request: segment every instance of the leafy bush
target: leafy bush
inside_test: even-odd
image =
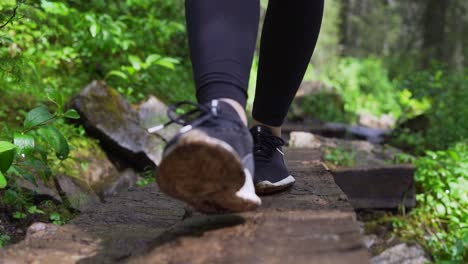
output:
[[[417,131],[396,130],[397,139],[392,142],[398,145],[404,144],[414,146],[417,152],[421,152],[426,149],[445,149],[452,144],[468,138],[468,109],[466,101],[468,97],[468,74],[453,72],[448,72],[444,67],[436,65],[432,70],[416,72],[408,76],[401,81],[403,92],[401,97],[402,107],[404,110],[403,120],[414,117],[416,115],[424,113],[428,120],[427,127],[422,127]]]
[[[55,173],[57,165],[68,158],[69,154],[73,149],[69,144],[62,131],[70,135],[66,128],[72,127],[64,123],[65,118],[75,119],[79,117],[77,112],[73,110],[64,111],[62,97],[58,96],[59,100],[53,101],[56,110],[52,114],[45,105],[41,105],[33,109],[26,114],[21,128],[4,127],[0,139],[0,206],[5,209],[4,213],[14,220],[16,228],[21,228],[30,224],[33,219],[37,221],[49,221],[59,223],[48,215],[55,214],[61,215],[61,224],[69,220],[73,213],[66,207],[68,203],[58,204],[46,199],[34,200],[33,193],[21,188],[22,182],[27,181],[37,186],[37,181],[48,182]],[[0,247],[7,243],[9,236],[0,236]]]
[[[95,0],[91,1],[52,1],[42,0],[26,4],[20,4],[17,10],[17,18],[3,29],[4,34],[0,37],[0,87],[6,93],[27,92],[38,99],[45,100],[43,90],[50,89],[60,91],[67,97],[78,90],[91,80],[106,78],[108,83],[123,92],[132,102],[141,99],[145,94],[154,93],[163,100],[170,101],[191,98],[192,91],[190,73],[184,28],[182,2],[165,0],[160,1],[140,0],[126,1],[125,5],[114,1]],[[13,9],[17,1],[8,1],[0,5],[0,13]]]
[[[327,85],[334,88],[338,94],[342,95],[345,105],[345,111],[355,116],[362,112],[368,112],[378,116],[391,113],[394,117],[398,117],[401,113],[401,108],[398,99],[398,91],[394,82],[389,79],[387,71],[380,60],[372,57],[361,59],[348,57],[340,59],[338,63],[329,68],[321,78]]]
[[[419,206],[408,215],[409,216],[395,219],[394,224],[397,233],[410,240],[416,240],[424,246],[434,257],[436,261],[453,261],[449,263],[466,263],[468,259],[468,142],[461,142],[444,151],[427,151],[425,155],[415,160],[416,171],[415,179],[419,193],[416,197]]]
[[[288,118],[292,119],[296,119],[296,117],[300,117],[307,116],[313,117],[323,121],[336,122],[344,122],[346,123],[354,121],[355,115],[345,111],[343,99],[340,94],[334,92],[326,91],[321,91],[317,93],[307,94],[301,98],[294,101],[288,114]]]
[[[54,121],[61,118],[69,118],[76,119],[80,117],[75,110],[69,110],[63,113],[63,108],[59,107],[57,113],[51,114],[45,106],[39,106],[27,113],[24,121],[22,131],[14,132],[11,136],[13,141],[0,141],[0,189],[6,188],[8,184],[8,179],[14,181],[15,176],[24,178],[36,185],[36,180],[33,173],[41,175],[43,179],[47,179],[50,175],[49,160],[49,154],[53,151],[59,160],[64,160],[68,157],[69,151],[69,145],[67,141],[60,131],[53,125]]]
[[[96,145],[85,137],[83,129],[65,123],[62,117],[73,117],[73,112],[64,112],[63,107],[69,98],[93,79],[104,79],[133,102],[140,100],[147,94],[151,93],[168,102],[193,98],[193,92],[184,24],[183,1],[162,0],[158,1],[146,0],[109,1],[105,0],[77,1],[54,0],[26,1],[6,0],[0,2],[0,26],[12,18],[0,31],[0,93],[4,103],[0,105],[0,118],[2,125],[0,129],[0,205],[7,210],[8,215],[20,222],[27,222],[31,215],[40,216],[55,223],[63,223],[69,219],[65,207],[38,204],[31,199],[31,195],[17,186],[16,181],[21,178],[34,182],[38,179],[46,180],[57,173],[83,164],[75,159],[75,151],[86,152]],[[78,173],[76,169],[66,173],[71,177]],[[44,105],[27,112],[39,104]],[[71,158],[63,161],[70,152]],[[12,17],[14,9],[17,16]]]
[[[301,98],[301,102],[296,100],[292,107],[300,108],[302,112],[324,121],[338,122],[355,123],[360,113],[369,113],[378,117],[384,114],[390,114],[397,119],[402,113],[400,102],[401,96],[395,81],[391,80],[386,69],[381,60],[373,57],[365,58],[359,58],[345,57],[337,60],[337,62],[330,62],[324,70],[320,72],[314,67],[309,67],[305,75],[304,80],[311,81],[318,81],[324,84],[322,89],[318,93],[308,94]],[[292,112],[298,112],[296,108]]]

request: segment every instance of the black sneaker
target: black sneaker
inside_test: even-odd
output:
[[[282,151],[282,147],[285,143],[282,138],[274,136],[269,128],[264,126],[259,125],[254,127],[250,130],[252,134],[254,141],[255,178],[254,179],[255,187],[257,194],[269,194],[281,191],[291,186],[295,183],[294,177],[289,174],[284,161],[284,154]]]
[[[202,105],[186,102],[179,103],[171,107],[168,112],[171,121],[164,125],[148,130],[152,132],[174,122],[184,125],[176,136],[168,142],[163,153],[163,157],[156,173],[157,182],[163,192],[173,197],[181,200],[191,205],[200,211],[207,213],[236,212],[251,210],[261,204],[260,198],[256,195],[253,183],[254,167],[252,151],[253,147],[252,138],[248,130],[242,122],[238,114],[228,103],[213,99],[210,104]],[[180,107],[186,105],[193,105],[195,109],[177,117],[175,112]],[[191,121],[185,119],[195,116]]]

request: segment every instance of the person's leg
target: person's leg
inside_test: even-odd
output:
[[[170,112],[173,121],[185,125],[174,138],[170,140],[164,150],[163,157],[156,174],[157,181],[162,191],[171,196],[186,202],[204,212],[232,211],[236,212],[254,209],[262,202],[255,192],[253,180],[254,175],[253,144],[252,137],[246,125],[245,111],[246,93],[258,29],[259,13],[259,0],[186,0],[187,27],[197,95],[199,105],[193,104],[196,108],[188,113],[200,113],[192,118],[174,115],[176,111]],[[182,102],[178,106],[188,103]]]
[[[295,180],[289,173],[284,161],[282,149],[284,142],[281,138],[281,126],[303,77],[308,65],[317,40],[320,28],[323,10],[323,0],[296,0],[292,1],[276,0],[270,0],[266,15],[262,34],[256,92],[253,109],[254,126],[251,130],[254,139],[255,177],[255,187],[258,194],[267,194],[283,190],[294,184]]]
[[[259,19],[259,0],[186,0],[186,18],[194,77],[196,85],[196,92],[198,101],[203,104],[211,100],[223,98],[236,108],[246,124],[245,109],[249,76],[257,35]]]
[[[324,4],[323,0],[297,0],[293,1],[275,0],[270,0],[266,15],[262,33],[256,92],[252,114],[256,124],[260,124],[270,127],[276,136],[281,136],[281,126],[286,116],[291,103],[299,87],[312,55],[320,29]]]

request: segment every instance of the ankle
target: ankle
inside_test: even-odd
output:
[[[259,125],[261,125],[267,127],[271,129],[273,135],[281,138],[281,135],[282,131],[281,126],[277,127],[278,126],[272,126],[261,122],[254,119],[253,122],[254,126]]]
[[[235,109],[245,126],[247,126],[247,118],[246,113],[244,108],[241,104],[234,100],[229,98],[222,98],[218,99],[229,104]]]

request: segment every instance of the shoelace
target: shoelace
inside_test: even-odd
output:
[[[266,134],[261,134],[257,132],[257,133],[254,134],[254,154],[256,159],[262,159],[267,160],[271,159],[272,155],[273,155],[274,151],[280,151],[279,147],[284,145],[285,144],[283,140],[282,139],[272,135]]]
[[[206,122],[214,117],[225,119],[234,122],[239,123],[238,121],[225,117],[218,115],[218,108],[219,100],[213,100],[210,106],[200,104],[189,101],[182,101],[172,105],[168,106],[167,115],[170,120],[166,123],[149,128],[148,131],[150,133],[154,133],[174,123],[178,124],[183,126],[179,132],[184,133],[201,124]],[[184,106],[192,106],[194,109],[189,110],[182,114],[178,113]]]

